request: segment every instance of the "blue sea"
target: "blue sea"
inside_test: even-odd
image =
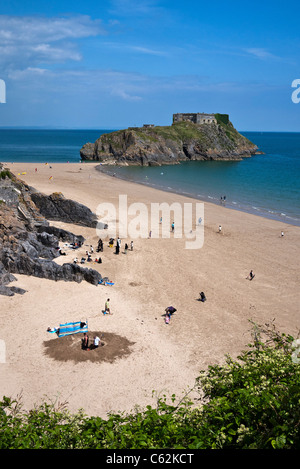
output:
[[[238,161],[204,161],[183,163],[179,165],[156,167],[121,167],[107,168],[107,171],[114,172],[117,177],[146,185],[166,191],[178,193],[219,204],[222,197],[226,196],[226,206],[235,209],[282,221],[300,227],[300,133],[276,132],[240,132],[258,146],[263,155],[257,155]],[[0,129],[0,161],[11,162],[46,162],[51,163],[80,162],[80,149],[86,142],[93,142],[102,134],[113,130],[68,130]]]

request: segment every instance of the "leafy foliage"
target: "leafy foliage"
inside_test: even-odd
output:
[[[13,400],[5,396],[0,404],[0,448],[31,448],[64,449],[68,448],[135,449],[153,449],[157,448],[180,449],[300,449],[300,365],[295,358],[295,340],[291,336],[278,333],[273,325],[259,326],[253,324],[253,343],[235,359],[228,356],[224,365],[210,366],[207,371],[202,371],[196,381],[195,388],[199,390],[199,400],[196,404],[188,399],[188,393],[177,405],[175,395],[171,396],[171,403],[167,403],[166,395],[158,400],[156,409],[148,405],[144,411],[136,410],[129,414],[110,414],[107,420],[97,417],[87,417],[81,412],[71,416],[65,405],[46,404],[24,413],[19,399]]]
[[[10,179],[12,179],[12,175],[10,171],[8,170],[2,170],[0,173],[0,178],[2,179],[6,179],[7,176]]]

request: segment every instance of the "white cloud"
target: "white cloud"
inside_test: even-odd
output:
[[[4,44],[9,44],[24,43],[28,44],[44,42],[49,42],[93,36],[106,33],[99,20],[93,20],[88,16],[84,15],[80,15],[73,17],[49,17],[30,16],[24,17],[0,15],[0,41]]]
[[[137,46],[123,43],[105,42],[104,45],[111,48],[123,51],[126,51],[138,53],[146,55],[161,56],[165,56],[168,54],[167,53],[163,51],[142,46]]]
[[[0,63],[2,70],[6,68],[10,70],[15,68],[35,66],[42,62],[44,63],[63,62],[67,60],[81,60],[81,55],[77,50],[75,40],[83,38],[106,34],[100,20],[93,20],[88,16],[83,15],[64,17],[52,17],[28,16],[22,17],[14,16],[0,15]]]
[[[260,59],[276,59],[280,58],[276,56],[265,49],[263,48],[248,48],[244,50],[246,51],[245,52],[256,57]]]
[[[162,11],[162,8],[157,0],[140,0],[137,2],[134,0],[111,0],[112,9],[111,7],[111,13],[118,15],[125,16],[148,16],[151,14]]]

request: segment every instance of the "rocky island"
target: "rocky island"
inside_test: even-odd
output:
[[[107,164],[152,166],[154,165],[175,164],[186,161],[199,160],[238,160],[256,153],[259,148],[238,132],[230,121],[228,114],[209,114],[197,113],[195,114],[174,114],[172,126],[161,126],[145,125],[141,127],[135,127],[104,134],[93,143],[87,143],[80,149],[80,156],[82,160],[98,161]]]

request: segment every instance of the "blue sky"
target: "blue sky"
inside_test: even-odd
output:
[[[171,125],[173,112],[213,112],[228,113],[237,130],[272,131],[300,131],[300,104],[292,102],[292,82],[300,77],[300,7],[297,1],[254,1],[245,3],[238,1],[149,0],[73,1],[66,0],[46,2],[31,0],[7,0],[0,5],[0,78],[6,83],[6,103],[0,103],[0,126],[38,126],[64,128],[88,128],[113,129],[148,123],[159,125]]]

